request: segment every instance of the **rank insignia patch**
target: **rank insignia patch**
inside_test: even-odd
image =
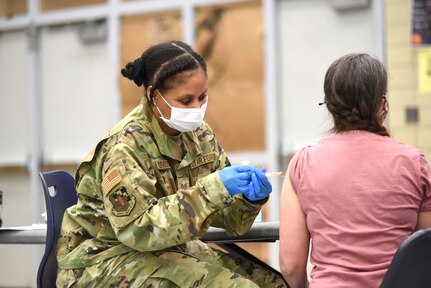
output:
[[[189,179],[187,178],[178,178],[177,181],[178,182],[178,186],[181,190],[185,190],[189,188],[190,187],[189,183]]]
[[[131,211],[134,207],[136,203],[135,197],[129,194],[127,190],[124,186],[122,186],[109,194],[109,199],[113,206],[112,211],[112,213],[116,216],[125,216],[129,215]]]

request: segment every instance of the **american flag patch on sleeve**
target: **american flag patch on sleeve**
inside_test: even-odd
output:
[[[112,170],[106,175],[101,184],[101,187],[104,194],[106,194],[119,183],[122,181],[122,178],[118,170],[116,168]]]

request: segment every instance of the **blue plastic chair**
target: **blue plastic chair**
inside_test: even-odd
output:
[[[42,183],[45,199],[47,218],[47,235],[44,255],[40,263],[37,275],[37,288],[48,288],[55,287],[57,272],[56,246],[60,233],[61,225],[64,213],[67,208],[77,203],[77,194],[75,188],[74,178],[67,171],[55,170],[57,171],[39,172]]]
[[[395,254],[391,263],[381,284],[380,288],[427,288],[431,287],[431,228],[430,228],[417,231],[403,241]]]

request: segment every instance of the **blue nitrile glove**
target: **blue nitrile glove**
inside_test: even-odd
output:
[[[249,189],[249,185],[251,182],[251,172],[255,169],[253,166],[243,165],[232,166],[226,167],[218,171],[220,177],[223,183],[231,196],[240,193],[246,193]]]
[[[266,169],[264,168],[258,169],[260,168],[256,168],[252,174],[251,180],[252,180],[249,185],[249,190],[248,188],[247,192],[243,193],[246,198],[251,201],[256,201],[264,199],[268,197],[272,190],[272,186],[268,179],[265,175]]]

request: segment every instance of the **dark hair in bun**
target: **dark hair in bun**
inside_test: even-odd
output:
[[[145,51],[140,57],[129,63],[121,70],[123,76],[131,80],[139,87],[143,85],[146,91],[149,86],[152,86],[149,97],[153,98],[154,91],[158,89],[162,91],[169,89],[167,85],[167,80],[171,80],[175,76],[180,73],[194,70],[200,67],[207,74],[207,68],[204,59],[189,46],[185,43],[180,41],[169,41],[152,46]]]

